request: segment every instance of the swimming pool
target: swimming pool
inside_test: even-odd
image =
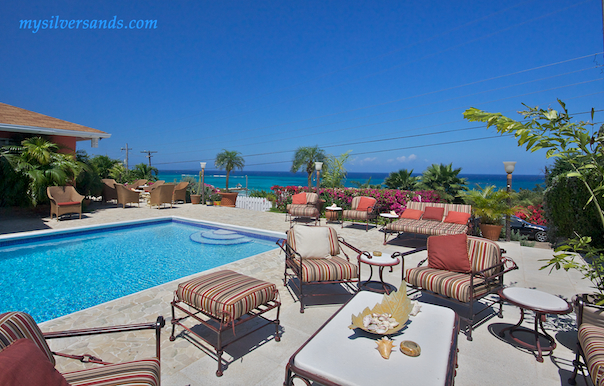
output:
[[[136,222],[108,225],[68,231],[33,232],[27,237],[0,237],[0,313],[18,310],[30,313],[38,323],[71,313],[193,274],[274,249],[279,234],[272,232],[255,233],[252,229],[231,227],[225,230],[211,224],[176,218],[165,218]]]

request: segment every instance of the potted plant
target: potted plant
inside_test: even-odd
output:
[[[502,189],[498,189],[493,185],[482,187],[478,186],[479,190],[475,189],[462,193],[466,201],[470,203],[476,217],[480,219],[480,229],[483,237],[492,240],[497,241],[503,227],[503,220],[505,216],[514,214],[515,210],[509,203],[513,195]]]
[[[222,205],[221,204],[221,200],[222,198],[220,192],[215,192],[217,193],[212,193],[210,196],[210,202],[213,202],[213,205],[218,206]]]
[[[235,168],[242,170],[244,166],[244,160],[238,151],[228,151],[223,148],[223,151],[216,156],[215,165],[217,168],[226,170],[226,188],[224,192],[219,192],[221,199],[221,206],[235,207],[236,199],[238,192],[230,192],[228,187],[230,172]]]

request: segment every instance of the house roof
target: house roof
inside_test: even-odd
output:
[[[77,140],[86,140],[96,138],[109,138],[111,134],[85,126],[45,115],[14,106],[3,103],[0,103],[0,131],[19,132],[36,134],[53,135],[76,137]]]

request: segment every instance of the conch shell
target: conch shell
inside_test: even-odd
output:
[[[377,340],[377,349],[382,357],[385,359],[389,359],[392,350],[395,346],[392,340],[388,339],[387,337],[383,337],[382,339]]]
[[[366,308],[357,315],[351,314],[352,324],[348,327],[351,329],[359,328],[370,333],[385,335],[393,334],[402,329],[405,325],[413,308],[413,304],[407,296],[406,287],[406,283],[403,282],[399,291],[390,293],[389,295],[384,295],[382,302],[375,305],[372,309]],[[378,332],[376,329],[371,329],[368,327],[379,324],[370,322],[374,319],[374,314],[377,319],[385,314],[388,314],[388,327],[384,322],[385,332],[381,327]]]

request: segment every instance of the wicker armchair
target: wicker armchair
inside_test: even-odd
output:
[[[73,186],[51,186],[47,188],[47,194],[50,200],[51,206],[50,212],[51,220],[55,215],[57,219],[64,214],[71,214],[75,213],[79,214],[79,218],[81,219],[82,207],[82,200],[85,198],[77,192]]]
[[[175,186],[174,184],[163,184],[151,190],[150,194],[149,203],[150,206],[157,205],[159,210],[161,205],[170,204],[170,207],[172,207],[172,199]]]
[[[181,202],[186,203],[186,193],[187,187],[189,184],[189,182],[184,181],[177,184],[174,188],[173,196],[172,198],[172,202],[175,203],[178,201],[183,201]]]
[[[140,207],[140,192],[133,191],[121,184],[115,184],[116,189],[117,193],[117,202],[118,208],[121,203],[125,210],[126,204],[135,203]]]
[[[141,186],[145,185],[147,182],[147,180],[145,179],[139,179],[130,184],[126,184],[127,187],[130,188],[138,189]]]
[[[160,315],[154,323],[147,323],[43,333],[30,315],[22,312],[7,312],[0,315],[0,375],[0,385],[119,385],[160,386],[160,338],[161,330],[165,325],[164,318]],[[89,354],[75,355],[52,351],[46,341],[52,339],[94,335],[110,333],[144,330],[155,330],[155,357],[151,358],[114,364],[107,363]],[[70,372],[60,374],[55,368],[55,356],[76,359],[88,364],[92,363],[103,365]],[[140,345],[139,341],[134,341],[135,345]]]
[[[117,182],[113,179],[102,179],[103,185],[102,197],[103,201],[107,202],[112,200],[116,200],[118,199],[117,192],[115,186]]]

